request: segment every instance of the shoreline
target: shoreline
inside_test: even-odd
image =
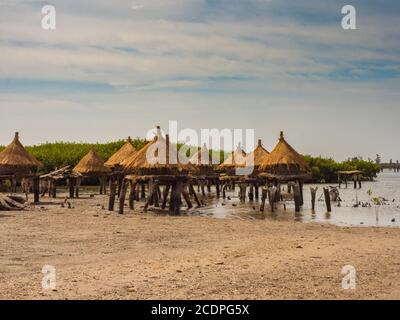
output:
[[[0,240],[2,251],[0,259],[0,298],[5,299],[276,299],[400,299],[400,280],[396,275],[400,267],[400,229],[383,227],[341,227],[328,224],[285,221],[238,219],[219,219],[195,216],[176,217],[128,212],[121,216],[102,209],[107,197],[98,196],[73,201],[74,209],[68,209],[50,205],[32,211],[3,213],[6,217],[0,217]],[[351,264],[357,269],[357,290],[343,290],[341,286],[341,267]],[[57,271],[57,291],[43,291],[41,284],[43,275],[41,271],[44,265],[54,265]]]

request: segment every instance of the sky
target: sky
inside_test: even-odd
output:
[[[261,138],[267,149],[272,150],[282,129],[288,142],[301,153],[331,157],[340,160],[359,155],[375,159],[378,152],[383,160],[400,159],[400,150],[397,146],[397,138],[400,134],[400,0],[297,0],[59,0],[47,1],[25,0],[0,0],[0,144],[9,144],[15,130],[20,132],[22,142],[27,145],[56,141],[105,142],[128,137],[145,136],[148,130],[158,125],[166,129],[170,120],[178,121],[178,128],[208,129],[255,129],[256,139]],[[42,9],[48,3],[56,8],[56,30],[47,31],[41,27]],[[349,4],[356,8],[357,30],[344,30],[341,25],[343,6]]]

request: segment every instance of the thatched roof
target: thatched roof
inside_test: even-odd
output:
[[[268,156],[264,158],[262,163],[259,168],[261,170],[265,170],[271,173],[284,174],[289,174],[305,172],[309,171],[308,165],[303,156],[293,149],[285,140],[283,132],[281,132],[278,144],[276,146],[272,152]]]
[[[115,153],[109,158],[105,164],[106,166],[110,167],[114,167],[120,165],[125,160],[133,156],[137,151],[132,144],[132,140],[129,136],[128,139],[126,143]]]
[[[242,149],[240,144],[239,144],[235,151],[232,152],[229,156],[223,163],[219,165],[218,169],[225,169],[239,167],[245,167],[246,165],[246,154]]]
[[[202,148],[192,156],[189,160],[189,162],[195,165],[202,166],[207,166],[212,165],[212,159],[210,155],[210,152],[206,145],[204,144]]]
[[[258,144],[254,151],[246,156],[246,165],[250,166],[254,164],[254,167],[258,167],[264,163],[267,159],[270,153],[262,146],[262,141],[258,139]]]
[[[127,172],[131,172],[143,174],[178,174],[182,173],[193,172],[198,169],[192,164],[183,164],[179,162],[176,146],[170,143],[168,134],[164,139],[161,133],[160,127],[157,127],[157,133],[153,140],[145,145],[142,149],[138,151],[130,158],[122,162],[122,165]]]
[[[41,166],[41,164],[35,157],[28,153],[19,140],[19,135],[17,131],[13,140],[0,154],[0,172],[5,173],[12,173],[22,171],[28,171],[31,169]]]
[[[105,166],[104,162],[96,152],[92,149],[81,159],[81,160],[75,167],[72,171],[82,174],[100,174],[107,173],[111,171],[108,167]]]

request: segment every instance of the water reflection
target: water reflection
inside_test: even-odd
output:
[[[400,173],[381,173],[376,182],[364,182],[362,189],[354,189],[349,185],[348,189],[339,189],[340,199],[342,201],[332,203],[332,213],[327,213],[325,202],[321,196],[323,188],[330,185],[304,185],[304,205],[300,213],[294,213],[294,204],[290,202],[278,204],[275,212],[271,213],[270,203],[266,202],[264,213],[260,212],[260,202],[256,201],[244,203],[240,202],[236,192],[229,192],[226,199],[207,198],[208,205],[200,210],[198,214],[207,215],[217,218],[225,218],[287,220],[302,222],[316,222],[329,223],[342,226],[388,226],[399,227],[398,221],[400,221]],[[310,188],[319,186],[314,212],[311,208],[311,197]],[[387,199],[383,205],[377,206],[371,203],[371,197],[381,197]],[[367,190],[371,190],[370,194]]]

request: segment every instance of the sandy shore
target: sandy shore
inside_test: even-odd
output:
[[[73,200],[74,209],[62,208],[58,205],[46,205],[24,212],[0,212],[0,299],[247,299],[349,299],[400,298],[400,228],[342,228],[330,225],[266,220],[246,220],[183,216],[179,217],[160,216],[127,211],[125,215],[110,214],[101,207],[107,203],[107,197],[96,196],[96,198]],[[57,272],[57,290],[48,292],[41,289],[43,265],[54,265]],[[342,290],[342,266],[351,264],[357,269],[357,290]]]

